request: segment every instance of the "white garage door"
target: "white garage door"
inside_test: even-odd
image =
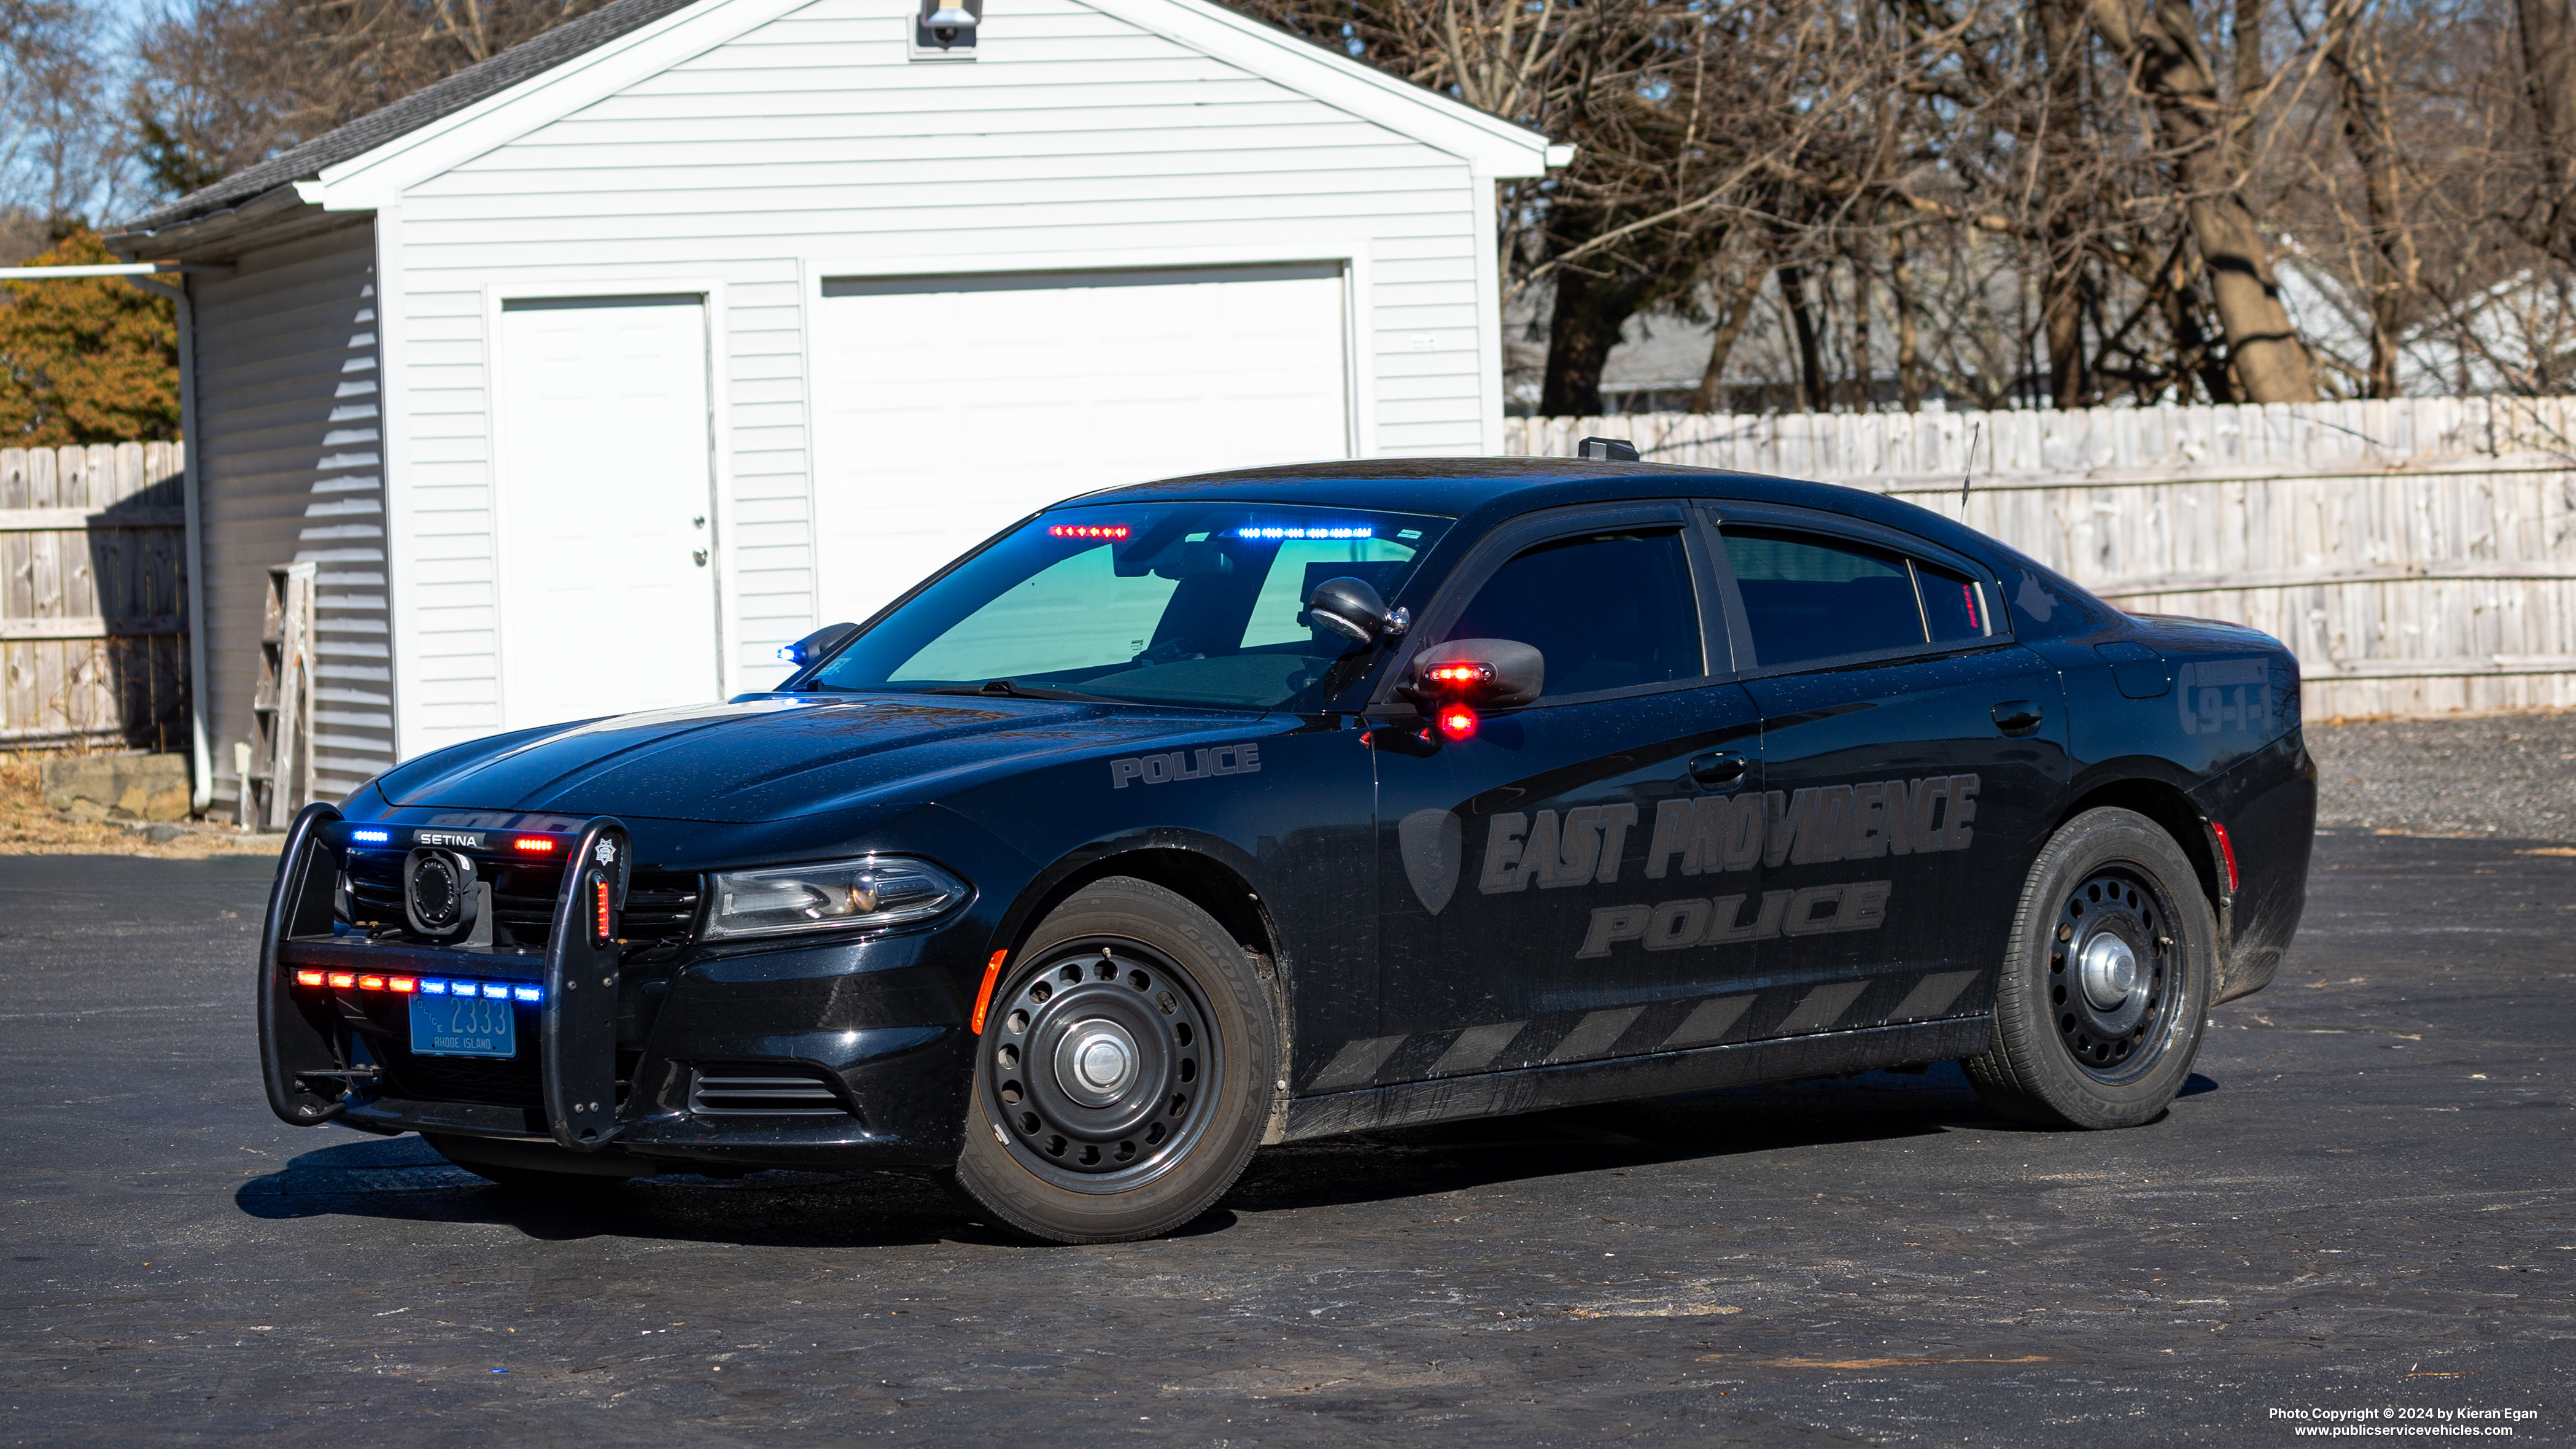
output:
[[[817,481],[819,595],[825,621],[863,619],[939,566],[1034,508],[1092,489],[1208,470],[1347,457],[1350,446],[1341,267],[1337,265],[826,281],[818,346],[820,432]]]
[[[505,301],[501,317],[498,547],[503,715],[506,729],[714,699],[719,687],[704,300],[692,295]]]

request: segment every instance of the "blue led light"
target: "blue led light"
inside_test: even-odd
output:
[[[510,989],[506,984],[486,982],[481,985],[481,994],[484,999],[507,1000],[510,994]]]
[[[540,987],[523,985],[512,988],[512,993],[517,1001],[530,1003],[539,1002],[541,995]]]
[[[442,980],[430,979],[422,979],[419,983],[419,993],[426,995],[446,995],[448,990],[448,983]]]
[[[373,843],[384,843],[390,840],[389,832],[380,830],[353,829],[350,833],[350,840]]]
[[[1374,534],[1374,527],[1352,526],[1246,526],[1234,530],[1234,536],[1246,539],[1273,540],[1354,540],[1371,538]]]

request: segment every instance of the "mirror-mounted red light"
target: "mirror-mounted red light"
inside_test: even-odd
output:
[[[1425,670],[1425,678],[1437,687],[1462,688],[1489,682],[1495,677],[1495,671],[1491,663],[1480,661],[1461,661],[1436,664]]]
[[[1462,704],[1451,704],[1443,707],[1437,713],[1436,722],[1441,734],[1452,740],[1461,740],[1472,737],[1476,732],[1479,722],[1476,711]]]

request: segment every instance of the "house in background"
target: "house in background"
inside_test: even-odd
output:
[[[192,275],[187,377],[204,662],[196,695],[217,801],[237,796],[232,743],[249,737],[268,565],[318,563],[318,791],[336,796],[401,758],[497,731],[721,696],[775,681],[775,649],[825,621],[863,618],[948,558],[1047,501],[1160,475],[1294,460],[1499,452],[1503,410],[1493,183],[1564,162],[1544,138],[1198,0],[993,0],[964,34],[930,30],[924,0],[621,0],[510,52],[133,222],[112,244],[129,257],[229,264],[229,275]]]

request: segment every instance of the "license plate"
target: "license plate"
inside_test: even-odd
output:
[[[509,1058],[515,1056],[515,1021],[511,1002],[477,997],[443,997],[413,996],[409,1002],[412,1051],[416,1054]]]

